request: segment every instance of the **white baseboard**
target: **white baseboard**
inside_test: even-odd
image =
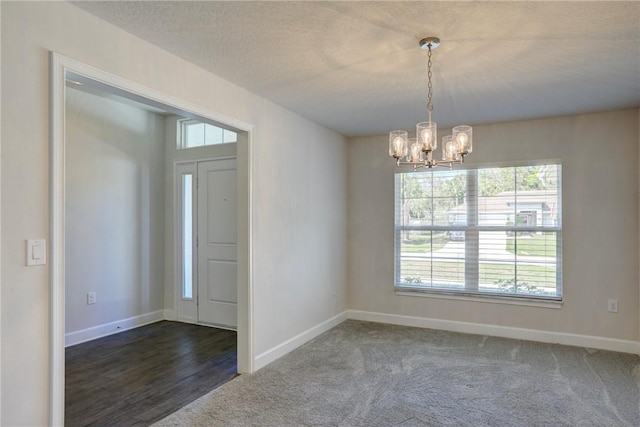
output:
[[[174,321],[178,319],[176,319],[175,311],[172,309],[165,309],[164,308],[163,313],[164,320]]]
[[[121,332],[160,321],[165,319],[165,309],[152,312],[116,321],[77,331],[65,334],[65,347],[69,347],[78,344]]]
[[[254,359],[254,372],[258,370],[286,354],[298,347],[341,323],[347,319],[347,312],[345,311],[309,329],[286,341],[258,355]]]
[[[473,334],[525,340],[539,342],[559,344],[635,354],[640,354],[640,342],[601,337],[518,328],[492,325],[409,316],[352,310],[348,310],[347,315],[349,319],[433,329]]]
[[[184,323],[194,324],[198,324],[197,318],[193,317],[180,316],[176,318],[176,321]]]

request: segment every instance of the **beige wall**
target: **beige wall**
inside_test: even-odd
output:
[[[116,321],[164,309],[164,274],[163,267],[164,233],[164,165],[165,125],[163,116],[95,94],[80,91],[69,87],[66,93],[66,167],[65,171],[66,203],[65,333],[70,333]],[[97,304],[87,305],[86,292],[97,292]]]
[[[500,162],[559,158],[563,165],[563,216],[564,304],[562,309],[530,307],[482,302],[427,298],[395,295],[393,289],[394,225],[394,191],[393,182],[394,162],[388,157],[387,135],[353,139],[348,142],[349,164],[348,188],[349,202],[348,251],[349,260],[348,281],[348,304],[350,309],[392,314],[505,326],[637,341],[639,310],[638,245],[639,222],[638,145],[638,109],[479,126],[474,127],[474,153],[468,157],[469,163]],[[608,298],[619,299],[619,313],[607,313]]]
[[[54,51],[121,77],[255,126],[252,144],[253,263],[254,345],[255,355],[264,352],[346,310],[346,163],[345,138],[286,110],[112,26],[65,2],[2,2],[1,28],[2,126],[1,202],[2,210],[1,321],[2,425],[46,425],[48,419],[50,312],[49,267],[24,267],[24,238],[49,237],[49,50]]]

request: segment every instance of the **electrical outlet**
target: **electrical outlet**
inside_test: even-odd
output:
[[[96,303],[96,292],[88,292],[87,295],[87,305],[91,305]]]
[[[613,313],[617,313],[618,311],[618,300],[616,299],[609,299],[608,302],[608,311]]]

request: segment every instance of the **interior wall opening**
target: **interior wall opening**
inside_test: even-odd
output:
[[[65,348],[142,325],[164,320],[189,321],[178,316],[179,299],[198,297],[197,289],[189,295],[184,293],[185,270],[178,271],[178,259],[185,259],[176,240],[185,225],[176,214],[182,207],[175,191],[174,180],[178,168],[188,163],[233,161],[233,174],[235,179],[237,160],[240,177],[219,193],[234,209],[228,209],[237,242],[225,242],[227,252],[239,252],[239,260],[226,263],[228,280],[233,280],[234,299],[240,309],[233,312],[235,319],[227,324],[199,321],[197,316],[192,323],[237,330],[238,363],[234,372],[251,372],[249,288],[249,145],[251,126],[236,122],[230,124],[212,118],[205,109],[186,110],[181,101],[150,90],[153,96],[145,96],[145,89],[133,91],[123,88],[128,82],[54,54],[52,72],[52,382],[52,424],[64,419]],[[197,144],[192,136],[188,147],[180,147],[180,125],[189,124],[194,135],[198,123],[206,128],[210,142],[216,128],[220,130],[222,144],[217,147],[209,143]],[[198,249],[194,244],[191,282],[197,285]],[[193,193],[192,212],[197,216],[197,193]],[[197,243],[197,221],[191,225]],[[123,84],[106,83],[110,78]]]

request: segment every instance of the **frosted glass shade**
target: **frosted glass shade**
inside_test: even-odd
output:
[[[458,154],[465,155],[472,152],[472,127],[465,125],[461,125],[453,128],[452,132],[452,136],[455,141],[457,145]]]
[[[443,152],[442,161],[455,161],[459,159],[459,151],[458,146],[456,140],[454,140],[453,135],[447,135],[442,138],[442,148]]]
[[[434,122],[421,122],[416,125],[416,136],[420,145],[421,145],[423,151],[434,151],[437,147],[437,124]]]
[[[389,137],[389,155],[394,158],[399,159],[407,156],[408,146],[407,139],[408,141],[408,133],[405,131],[399,130],[395,130],[390,132]]]

